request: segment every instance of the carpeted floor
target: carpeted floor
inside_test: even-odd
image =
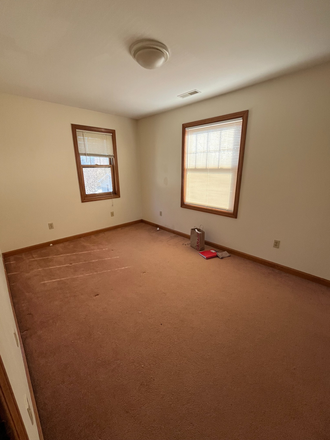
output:
[[[6,262],[15,306],[29,364],[45,440],[330,440],[330,289],[277,271],[234,256],[223,260],[204,260],[188,245],[188,240],[143,224],[139,224],[8,258]]]

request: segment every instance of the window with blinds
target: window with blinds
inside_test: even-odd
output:
[[[248,111],[242,111],[234,114],[183,124],[183,149],[182,172],[182,207],[204,211],[237,218],[239,192],[241,179]]]
[[[72,124],[72,129],[76,160],[82,202],[100,200],[110,198],[119,197],[119,188],[118,167],[116,155],[116,143],[115,130],[97,128],[93,127],[80,126]]]

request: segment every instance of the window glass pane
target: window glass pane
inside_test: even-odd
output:
[[[220,156],[219,152],[209,152],[207,156],[207,168],[218,168],[219,166]]]
[[[188,152],[187,159],[187,167],[190,168],[195,168],[196,166],[196,154],[189,154]]]
[[[242,125],[242,118],[233,120],[224,121],[205,126],[190,127],[186,129],[186,140],[187,144],[186,153],[187,158],[186,163],[186,168],[211,168],[228,169],[238,167]],[[195,160],[193,157],[195,154]]]
[[[196,153],[196,143],[197,137],[195,136],[187,136],[187,147],[186,149],[188,154]]]
[[[85,185],[86,194],[95,194],[109,192],[113,191],[112,185],[111,172],[111,168],[83,168],[84,179]]]
[[[197,146],[197,154],[204,152],[208,151],[207,150],[208,133],[197,133],[199,134],[195,134],[196,138]]]
[[[90,156],[80,155],[81,163],[81,165],[109,165],[109,157]]]
[[[220,131],[214,131],[209,133],[209,137],[208,141],[209,145],[209,151],[214,152],[219,151],[220,149],[220,143],[221,135]]]
[[[207,164],[207,154],[206,152],[202,152],[197,154],[196,155],[196,168],[202,168],[202,169],[206,168]]]
[[[220,209],[232,212],[234,205],[234,199],[237,174],[237,168],[230,170],[208,169],[187,169],[185,174],[186,186],[186,192],[185,203],[210,208]]]

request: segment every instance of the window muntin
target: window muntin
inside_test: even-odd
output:
[[[100,200],[111,198],[120,197],[119,188],[118,167],[116,155],[116,139],[114,130],[82,126],[72,124],[72,128],[80,190],[82,202]]]
[[[82,155],[80,153],[81,165],[109,165],[110,163],[110,159],[107,157],[90,156]]]
[[[242,169],[244,147],[248,112],[246,111],[210,119],[183,124],[183,149],[182,172],[182,201],[181,206],[185,208],[194,209],[233,217],[237,217],[239,191]]]

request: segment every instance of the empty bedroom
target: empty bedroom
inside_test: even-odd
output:
[[[330,4],[327,0],[232,1],[182,2],[86,0],[11,2],[6,0],[1,3],[0,80],[0,437],[9,440],[330,440],[330,172]]]

